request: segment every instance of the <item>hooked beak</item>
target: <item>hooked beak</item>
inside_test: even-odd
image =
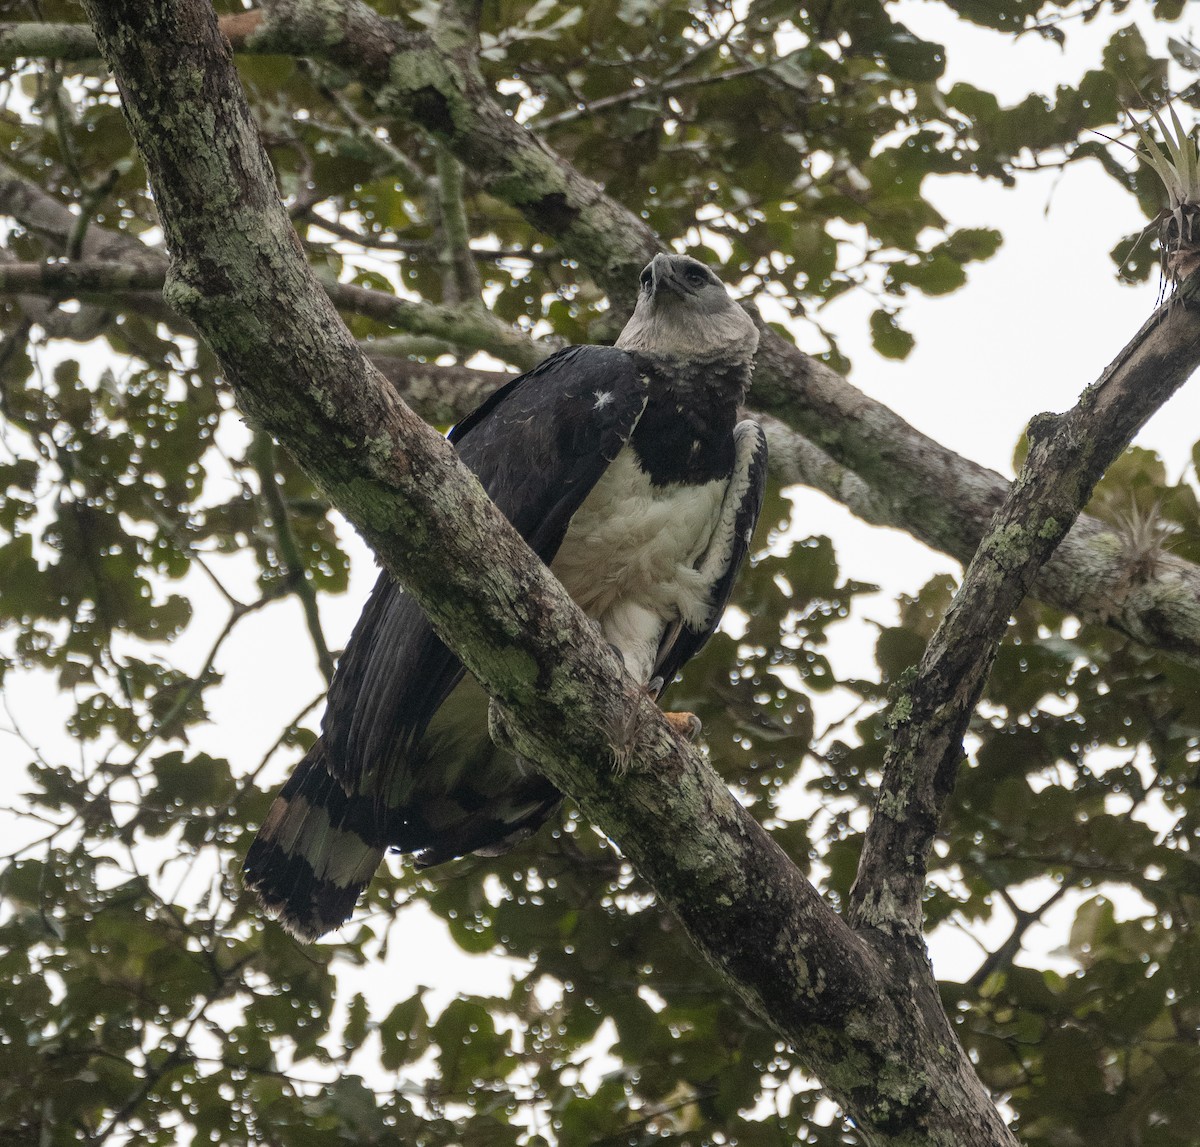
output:
[[[661,253],[656,255],[643,271],[643,278],[649,274],[649,295],[656,301],[665,295],[673,295],[680,298],[686,297],[694,293],[681,276],[676,273],[668,256]]]

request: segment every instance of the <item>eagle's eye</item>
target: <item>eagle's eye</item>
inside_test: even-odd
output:
[[[643,290],[648,290],[651,285],[653,276],[649,267],[648,267],[640,274],[640,285]]]
[[[685,277],[689,285],[696,287],[704,286],[708,281],[708,275],[702,268],[694,267],[688,267],[685,273]]]

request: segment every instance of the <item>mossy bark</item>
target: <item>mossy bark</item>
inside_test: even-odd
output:
[[[1200,362],[1200,308],[1183,296],[1160,308],[1098,380],[1084,391],[1075,407],[1061,416],[1041,415],[1030,424],[1031,448],[1022,468],[968,566],[961,587],[929,643],[916,672],[898,684],[891,712],[892,740],[851,899],[851,920],[858,926],[906,936],[914,946],[920,944],[927,857],[963,757],[963,735],[978,702],[1011,615],[1029,591],[1038,572],[1067,533],[1101,476],[1155,411],[1192,376]]]
[[[954,1038],[929,969],[856,934],[832,911],[696,752],[674,736],[643,690],[622,674],[614,654],[486,497],[443,439],[417,419],[363,357],[307,266],[287,218],[207,0],[93,0],[88,9],[122,91],[128,122],[147,165],[173,261],[166,297],[206,334],[249,416],[290,448],[425,608],[435,625],[497,700],[497,724],[623,846],[733,989],[794,1046],[874,1144],[1009,1144],[1014,1143]]]
[[[414,33],[354,0],[273,0],[269,8],[221,17],[220,28],[239,52],[303,56],[329,61],[355,75],[385,108],[414,119],[443,140],[487,190],[522,210],[536,228],[557,237],[564,252],[578,258],[609,292],[618,312],[629,305],[640,266],[661,246],[642,220],[613,201],[496,104],[459,35]],[[824,490],[870,522],[895,526],[961,561],[968,561],[1009,487],[1006,479],[924,436],[891,411],[766,328],[763,334],[751,399],[756,410],[776,418],[809,440],[792,450],[789,476]],[[1200,666],[1200,569],[1167,554],[1153,571],[1131,572],[1114,532],[1096,520],[1082,517],[1041,571],[1032,591],[1037,598],[1086,620],[1109,625],[1133,639]],[[68,60],[94,57],[98,51],[93,33],[76,25],[0,25],[0,61],[25,54]],[[0,167],[0,203],[24,192]],[[515,347],[481,345],[520,365],[530,365]]]

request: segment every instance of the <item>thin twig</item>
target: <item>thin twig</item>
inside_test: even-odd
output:
[[[401,254],[423,257],[436,257],[438,245],[431,239],[404,238],[389,230],[365,234],[338,221],[316,213],[314,204],[292,218],[303,219],[312,227],[329,233],[363,248],[373,250],[393,250]],[[550,264],[562,262],[562,255],[554,250],[531,250],[517,247],[511,248],[480,246],[469,246],[467,250],[471,258],[480,262],[526,261],[535,264]],[[324,250],[324,245],[308,240],[308,246]]]
[[[971,987],[978,990],[988,978],[1003,965],[1010,965],[1018,953],[1025,934],[1031,926],[1039,922],[1046,912],[1064,896],[1073,886],[1064,881],[1043,903],[1033,910],[1022,910],[1012,898],[1007,888],[1001,886],[997,891],[1014,917],[1015,923],[1012,932],[998,948],[988,954],[966,983]]]
[[[769,71],[776,61],[749,64],[702,76],[679,77],[654,86],[633,87],[622,92],[599,98],[582,106],[572,108],[544,117],[536,117],[530,125],[538,130],[553,129],[605,110],[640,100],[662,99],[673,92],[720,83],[743,76]]]
[[[449,303],[480,306],[481,284],[476,266],[470,252],[470,233],[464,199],[463,165],[445,149],[439,148],[437,155],[437,177],[440,226],[442,242],[441,258],[446,269],[444,280],[453,290],[444,300]]]
[[[284,582],[301,604],[309,634],[315,650],[319,670],[327,683],[333,679],[334,665],[321,625],[316,591],[311,582],[297,542],[276,470],[274,442],[267,433],[257,432],[248,455],[258,475],[261,493],[267,508]]]

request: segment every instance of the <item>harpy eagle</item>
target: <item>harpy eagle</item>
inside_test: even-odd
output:
[[[736,420],[750,380],[759,332],[711,270],[689,256],[660,254],[643,270],[636,310],[614,346],[568,347],[501,388],[451,430],[449,438],[490,496],[620,654],[627,671],[656,694],[711,637],[726,606],[761,507],[766,469],[766,439],[756,422]],[[299,938],[310,940],[346,922],[388,848],[411,854],[422,868],[470,853],[498,855],[536,830],[558,807],[562,794],[527,763],[492,744],[488,734],[486,694],[433,631],[416,602],[383,572],[336,668],[319,737],[278,795],[244,861],[245,880],[271,914]],[[674,724],[682,732],[696,719],[683,713]]]

